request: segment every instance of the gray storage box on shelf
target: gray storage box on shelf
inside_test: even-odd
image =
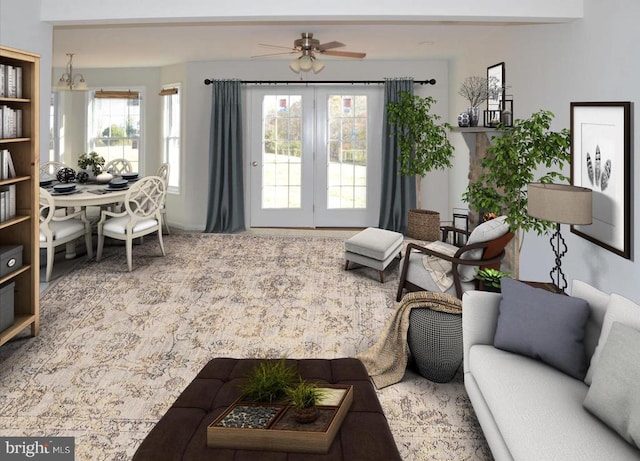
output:
[[[15,282],[0,285],[0,331],[3,331],[11,326],[14,322],[14,294]]]
[[[22,267],[23,245],[0,245],[0,277],[3,277]]]

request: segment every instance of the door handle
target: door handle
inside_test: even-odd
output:
[[[254,167],[257,167],[258,166],[258,162],[257,161],[254,161],[250,164]]]

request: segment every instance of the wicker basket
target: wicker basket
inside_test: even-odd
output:
[[[438,212],[428,210],[416,209],[410,209],[408,213],[408,225],[407,236],[418,240],[429,241],[435,241],[440,240],[441,233],[440,228],[440,216]]]

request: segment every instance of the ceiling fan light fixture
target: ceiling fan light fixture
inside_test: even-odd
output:
[[[300,66],[299,60],[298,59],[292,60],[289,65],[289,68],[295,73],[299,73],[301,69]]]
[[[321,61],[316,58],[313,62],[312,67],[314,73],[319,73],[325,66],[324,62]]]
[[[313,65],[313,61],[311,57],[307,55],[304,55],[299,58],[299,66],[301,71],[305,71],[306,72],[312,69]]]

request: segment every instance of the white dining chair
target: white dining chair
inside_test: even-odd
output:
[[[87,254],[88,258],[93,258],[93,253],[91,231],[91,226],[89,221],[86,217],[84,209],[65,215],[60,215],[55,213],[56,209],[54,199],[47,190],[40,188],[39,193],[39,248],[46,248],[47,258],[45,279],[48,283],[51,278],[53,265],[55,254],[55,248],[61,245],[66,244],[84,235],[85,239]]]
[[[132,272],[132,252],[133,240],[142,236],[157,232],[162,255],[166,255],[162,238],[162,219],[160,208],[166,193],[166,187],[164,181],[159,176],[148,176],[139,180],[130,187],[124,199],[124,211],[118,213],[102,209],[100,221],[98,223],[98,239],[96,261],[101,260],[105,237],[125,241],[128,270]]]
[[[55,161],[50,161],[41,164],[39,168],[39,175],[40,181],[56,180],[57,176],[57,172],[62,168],[68,167],[67,165],[61,162]]]
[[[128,173],[132,172],[132,164],[127,160],[123,158],[118,158],[120,159],[115,159],[110,161],[104,166],[103,170],[114,175],[119,175],[123,173]]]
[[[168,189],[168,180],[170,172],[170,167],[169,163],[163,163],[158,169],[156,174],[164,180],[165,184],[165,189],[169,190]],[[163,220],[163,224],[165,228],[167,234],[170,234],[168,223],[166,216],[166,193],[165,195],[165,199],[162,204],[161,208],[161,212]]]

